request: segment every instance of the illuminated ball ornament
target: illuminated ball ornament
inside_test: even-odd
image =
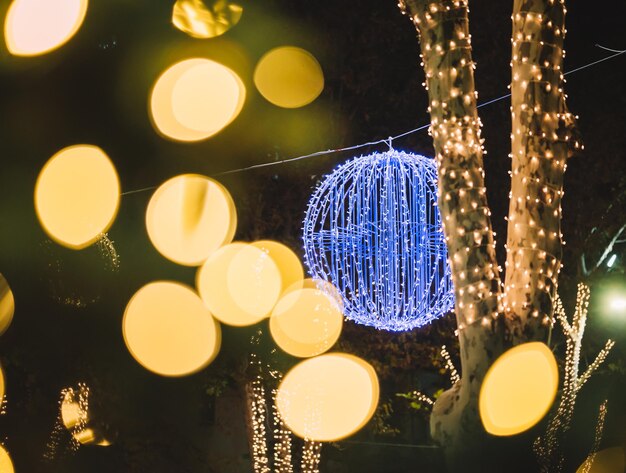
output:
[[[82,249],[99,240],[112,224],[117,214],[120,198],[120,183],[115,167],[103,150],[93,145],[76,145],[64,149],[55,154],[44,166],[40,173],[35,186],[35,208],[41,225],[51,239],[60,244],[72,249]]]
[[[557,393],[559,377],[557,364],[554,355],[544,343],[532,342],[514,347],[499,357],[489,369],[482,384],[479,396],[479,412],[483,425],[488,433],[498,436],[512,436],[530,429],[546,415],[553,403]]]
[[[182,265],[199,266],[216,250],[223,245],[231,242],[236,230],[237,220],[236,209],[232,198],[228,191],[218,182],[200,175],[187,174],[174,177],[163,184],[155,191],[148,205],[146,215],[146,227],[150,240],[159,252],[168,259]]]
[[[343,164],[321,181],[311,198],[306,213],[303,228],[305,263],[312,278],[326,280],[337,288],[342,295],[346,317],[356,322],[382,329],[398,331],[419,327],[447,313],[454,305],[453,289],[441,219],[437,204],[436,166],[434,161],[423,156],[392,150],[385,152],[355,158]]]
[[[339,305],[328,295],[318,288],[304,288],[291,291],[283,295],[273,311],[270,320],[270,329],[273,339],[280,348],[291,355],[301,357],[309,357],[318,355],[330,349],[336,342],[341,334],[343,323],[343,314]]]
[[[14,473],[14,469],[12,461],[8,453],[4,447],[0,444],[0,473]]]
[[[123,320],[123,332],[125,342],[132,356],[145,368],[155,373],[165,376],[185,376],[196,372],[207,366],[218,354],[221,342],[221,329],[196,293],[190,288],[178,283],[166,281],[157,281],[149,284],[140,289],[131,299],[126,308]]]
[[[245,87],[237,74],[222,64],[203,58],[192,58],[176,63],[165,71],[157,80],[152,90],[150,98],[150,111],[153,124],[157,131],[164,136],[173,140],[189,142],[203,140],[219,132],[233,121],[242,110],[245,99]]]
[[[12,321],[15,309],[15,303],[13,293],[5,277],[0,273],[0,335],[2,335],[9,327]]]
[[[259,60],[254,73],[254,83],[263,97],[274,105],[285,108],[297,108],[302,107],[314,101],[322,93],[324,86],[324,75],[318,62],[312,54],[300,48],[287,46],[276,48],[268,52]]]
[[[9,7],[5,20],[4,31],[7,48],[11,54],[18,56],[35,56],[47,53],[61,46],[71,39],[81,26],[86,15],[88,4],[88,0],[14,0]]]
[[[379,385],[377,376],[372,366],[363,360],[354,356],[340,353],[331,353],[305,360],[290,370],[283,379],[278,389],[276,397],[276,405],[286,425],[298,436],[316,441],[336,441],[352,435],[363,427],[370,420],[376,409],[379,398]]]
[[[252,245],[237,242],[225,246],[214,252],[200,268],[197,274],[196,283],[200,296],[215,318],[228,325],[237,326],[253,325],[268,317],[280,297],[282,286],[281,272],[273,259],[264,251]]]

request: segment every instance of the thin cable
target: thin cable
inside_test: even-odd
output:
[[[396,140],[429,128],[429,123],[391,137],[346,147],[319,151],[305,155],[269,162],[257,164],[212,174],[212,177],[217,177],[237,173],[299,161],[341,152],[349,151],[385,143],[389,144]],[[572,74],[609,60],[626,53],[626,50],[616,50],[596,44],[595,46],[614,53],[609,56],[589,63],[564,73],[564,75]],[[512,95],[509,93],[480,104],[476,108],[481,108],[501,101],[508,98]],[[158,186],[152,186],[141,189],[128,191],[121,194],[122,196],[152,190]]]

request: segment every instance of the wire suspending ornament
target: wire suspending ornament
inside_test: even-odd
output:
[[[390,147],[389,151],[358,157],[346,162],[322,180],[310,199],[303,226],[305,262],[312,277],[326,280],[338,288],[344,300],[344,312],[347,318],[356,322],[382,329],[397,331],[414,329],[442,316],[454,307],[453,289],[441,219],[436,203],[437,199],[437,177],[435,161],[425,157],[395,150]]]

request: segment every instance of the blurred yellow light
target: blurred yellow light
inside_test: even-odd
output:
[[[166,281],[158,281],[146,285],[135,294],[127,305],[123,320],[123,331],[125,343],[133,357],[148,370],[164,376],[185,376],[196,372],[207,366],[215,357],[219,351],[221,340],[221,331],[219,325],[213,318],[196,293],[188,287],[178,283]]]
[[[343,324],[343,315],[339,307],[332,298],[318,289],[307,288],[289,292],[281,298],[272,313],[270,320],[270,329],[273,339],[281,349],[292,355],[300,357],[309,357],[319,355],[332,347],[340,336]]]
[[[626,468],[626,462],[623,447],[611,447],[598,452],[594,455],[590,466],[587,465],[588,460],[579,467],[576,473],[622,473]]]
[[[196,280],[198,290],[202,299],[211,312],[217,319],[226,324],[236,326],[245,326],[257,323],[268,316],[279,298],[282,284],[279,270],[273,260],[263,251],[250,245],[242,243],[232,243],[221,248],[212,254],[198,271]]]
[[[78,425],[86,423],[88,420],[88,414],[85,410],[81,408],[79,403],[75,400],[72,392],[67,392],[64,396],[61,406],[61,419],[64,425],[68,429],[72,429]]]
[[[335,303],[340,311],[343,311],[343,300],[340,292],[334,285],[322,279],[308,278],[303,280],[297,281],[286,288],[283,294],[284,295],[290,292],[302,289],[318,289],[331,298]]]
[[[110,159],[100,148],[90,145],[76,145],[64,149],[55,154],[45,165],[39,175],[35,188],[35,207],[40,223],[51,239],[64,246],[74,249],[81,249],[97,241],[110,227],[118,211],[120,196],[120,185],[117,173]]]
[[[158,251],[168,259],[182,265],[197,266],[201,264],[216,250],[223,245],[231,242],[236,230],[237,219],[235,206],[231,196],[223,186],[214,180],[198,175],[187,174],[174,177],[163,184],[156,190],[148,205],[146,215],[146,225],[149,238]]]
[[[251,245],[267,253],[277,265],[281,275],[282,283],[282,292],[293,284],[303,280],[304,276],[304,271],[299,258],[290,248],[278,242],[266,240],[254,242]]]
[[[5,384],[4,375],[1,365],[0,368],[0,402],[2,402],[5,392]]]
[[[219,63],[203,58],[193,58],[176,63],[165,71],[158,79],[151,93],[150,102],[151,117],[156,130],[166,137],[180,141],[197,141],[205,139],[219,132],[234,120],[241,111],[245,98],[245,88],[242,81],[233,71]]]
[[[296,108],[304,106],[315,100],[322,93],[324,86],[324,77],[322,69],[315,57],[305,50],[295,47],[286,46],[273,49],[264,55],[257,64],[254,74],[254,83],[263,97],[273,104],[285,108]]]
[[[0,445],[0,473],[14,473],[14,469],[13,464],[10,457],[8,453],[2,445]]]
[[[12,321],[15,308],[14,296],[8,283],[4,276],[0,273],[0,335],[2,335],[8,328]]]
[[[14,0],[9,7],[5,20],[4,31],[7,48],[11,54],[19,56],[35,56],[49,52],[65,44],[78,30],[82,24],[85,17],[88,5],[88,0]]]
[[[298,436],[317,441],[336,441],[351,435],[363,427],[375,412],[379,397],[379,382],[373,367],[363,360],[351,355],[336,353],[331,353],[308,359],[298,364],[287,373],[279,387],[276,398],[276,405],[287,426]]]
[[[558,370],[556,361],[550,349],[543,343],[531,342],[514,347],[499,357],[489,369],[482,384],[479,399],[480,416],[487,433],[499,436],[509,436],[521,433],[531,428],[543,418],[553,403],[558,389]]]
[[[211,0],[211,7],[207,6],[203,0],[177,0],[173,9],[172,22],[178,29],[193,37],[205,39],[216,37],[223,34],[238,23],[242,15],[243,9],[241,6],[230,2],[226,0]]]

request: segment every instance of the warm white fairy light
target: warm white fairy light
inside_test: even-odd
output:
[[[267,407],[265,399],[265,390],[261,374],[259,372],[250,384],[251,397],[250,402],[252,433],[252,451],[253,469],[255,473],[271,473],[269,462],[266,429],[267,411]],[[260,368],[260,362],[255,355],[251,355],[251,364],[257,364]]]
[[[441,354],[445,361],[445,365],[450,377],[451,384],[454,385],[461,380],[458,372],[445,345],[441,347]]]
[[[606,399],[600,406],[599,410],[598,419],[596,425],[594,439],[594,443],[592,447],[591,451],[589,455],[586,459],[582,466],[577,473],[589,473],[593,464],[601,443],[603,437],[605,421],[607,412],[607,405],[608,401]]]
[[[542,473],[562,472],[565,460],[560,445],[564,434],[569,430],[577,398],[579,391],[606,358],[614,345],[614,341],[608,340],[593,362],[580,375],[580,355],[587,318],[590,293],[589,287],[580,282],[578,288],[576,305],[572,321],[568,319],[561,301],[557,298],[555,305],[555,316],[562,328],[566,341],[566,356],[564,369],[563,386],[558,407],[549,420],[545,435],[537,438],[534,444],[534,450],[539,460]]]
[[[301,469],[301,473],[320,473],[319,466],[321,456],[322,442],[313,441],[305,438],[302,452]]]

